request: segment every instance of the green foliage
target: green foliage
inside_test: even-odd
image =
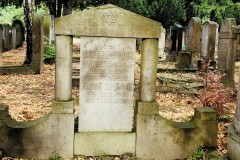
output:
[[[226,16],[228,18],[237,18],[238,23],[239,21],[239,14],[240,8],[238,3],[234,4],[232,0],[218,0],[220,1],[214,0],[201,0],[199,1],[190,3],[193,8],[195,15],[201,18],[203,22],[205,21],[210,21],[208,20],[216,21],[220,26]]]
[[[11,6],[7,6],[4,8],[0,8],[0,24],[7,24],[12,25],[13,20],[21,20],[24,24],[24,14],[23,9],[22,7],[18,8],[16,6],[12,5]]]
[[[41,3],[37,6],[36,11],[36,13],[42,15],[49,15],[49,10],[45,3]]]
[[[49,160],[64,160],[64,158],[60,156],[61,155],[57,152],[54,152],[52,158],[51,156]]]
[[[204,149],[203,148],[202,146],[200,149],[193,154],[192,158],[193,160],[197,160],[203,158],[203,157],[205,153]]]
[[[56,53],[55,48],[53,44],[49,44],[49,41],[47,37],[44,37],[44,50],[43,57],[45,61],[48,60],[46,61],[50,60],[55,59],[55,55]]]

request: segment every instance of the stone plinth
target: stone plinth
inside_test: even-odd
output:
[[[79,100],[80,104],[79,115],[79,132],[131,132],[132,128],[133,90],[136,47],[136,39],[132,38],[118,38],[96,37],[81,37],[80,68],[81,68],[80,77],[80,95]]]
[[[74,148],[74,155],[96,156],[103,155],[121,155],[125,153],[130,153],[135,154],[136,133],[75,133]]]

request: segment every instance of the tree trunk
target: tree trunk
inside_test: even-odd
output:
[[[32,18],[34,13],[34,9],[35,5],[34,0],[24,0],[24,4],[23,2],[24,8],[25,19],[26,29],[26,40],[27,44],[26,57],[24,64],[31,64],[32,58]]]
[[[61,17],[62,9],[62,4],[63,4],[62,0],[57,0],[57,13],[56,18],[59,17]]]

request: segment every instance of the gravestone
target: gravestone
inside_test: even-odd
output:
[[[3,43],[3,28],[1,24],[0,25],[0,53],[2,53],[4,49],[3,46],[4,48]]]
[[[24,31],[25,31],[23,23],[22,24],[21,20],[14,20],[13,23],[13,29],[15,26],[16,30],[16,48],[21,47],[23,45],[24,39]]]
[[[171,29],[171,41],[172,39],[171,51],[173,51],[177,52],[182,50],[182,42],[183,32],[183,28],[180,24],[176,24],[172,26]]]
[[[187,27],[186,38],[186,47],[187,51],[190,51],[192,55],[192,67],[196,68],[197,66],[198,59],[200,55],[201,37],[201,22],[200,18],[196,17],[192,17],[189,22]]]
[[[4,51],[9,51],[11,48],[11,35],[10,26],[8,24],[4,24],[2,25],[3,27],[3,35],[4,47]]]
[[[218,24],[216,22],[210,21],[208,21],[203,24],[202,33],[202,39],[201,54],[201,58],[202,58],[206,61],[211,60],[209,61],[213,61],[214,59],[215,50],[216,42],[217,33],[216,31],[218,27]]]
[[[87,10],[74,14],[55,19],[56,48],[57,52],[56,57],[56,90],[55,99],[61,102],[71,101],[71,80],[72,60],[71,51],[72,35],[80,35],[81,39],[80,64],[79,115],[78,131],[75,135],[74,144],[74,155],[105,155],[122,154],[128,152],[135,153],[136,135],[133,131],[134,123],[133,114],[134,116],[133,90],[134,78],[135,55],[137,52],[136,39],[145,39],[141,44],[141,50],[152,64],[142,62],[141,66],[146,66],[141,70],[144,71],[142,90],[147,91],[141,97],[153,99],[152,94],[155,98],[155,91],[153,85],[156,85],[156,70],[158,50],[158,43],[156,39],[161,38],[162,27],[160,23],[149,19],[112,5],[107,5]],[[151,70],[152,74],[145,73],[147,70]],[[151,45],[154,41],[154,46]]]
[[[136,39],[132,38],[120,38],[98,37],[81,37],[80,68],[81,68],[80,77],[80,100],[79,125],[78,132],[131,132],[132,128],[133,92],[134,73],[136,46]]]
[[[235,45],[237,38],[237,34],[234,34],[234,33],[236,26],[236,19],[232,18],[226,18],[223,22],[220,29],[219,38],[218,60],[218,64],[217,65],[219,70],[224,70],[227,75],[225,81],[226,83],[224,84],[232,86],[234,85],[234,74],[236,51],[236,45]]]
[[[43,39],[43,33],[42,16],[40,15],[34,14],[33,16],[32,33],[32,56],[31,69],[34,73],[38,74],[42,72],[43,58],[43,50],[44,46]]]
[[[17,47],[17,31],[16,26],[13,26],[12,29],[12,39],[11,37],[12,41],[12,45],[11,43],[12,46],[12,49],[16,49]]]
[[[161,33],[161,37],[159,38],[158,45],[158,57],[162,57],[164,53],[165,45],[165,41],[166,31],[163,27],[163,31]]]
[[[43,19],[43,28],[44,36],[48,38],[50,44],[51,43],[54,41],[54,17],[50,15],[46,16],[44,16]]]

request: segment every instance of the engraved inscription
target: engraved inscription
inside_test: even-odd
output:
[[[112,10],[113,11],[108,11],[103,13],[103,21],[108,24],[112,24],[116,23],[115,19],[115,15],[116,16],[114,11]]]

